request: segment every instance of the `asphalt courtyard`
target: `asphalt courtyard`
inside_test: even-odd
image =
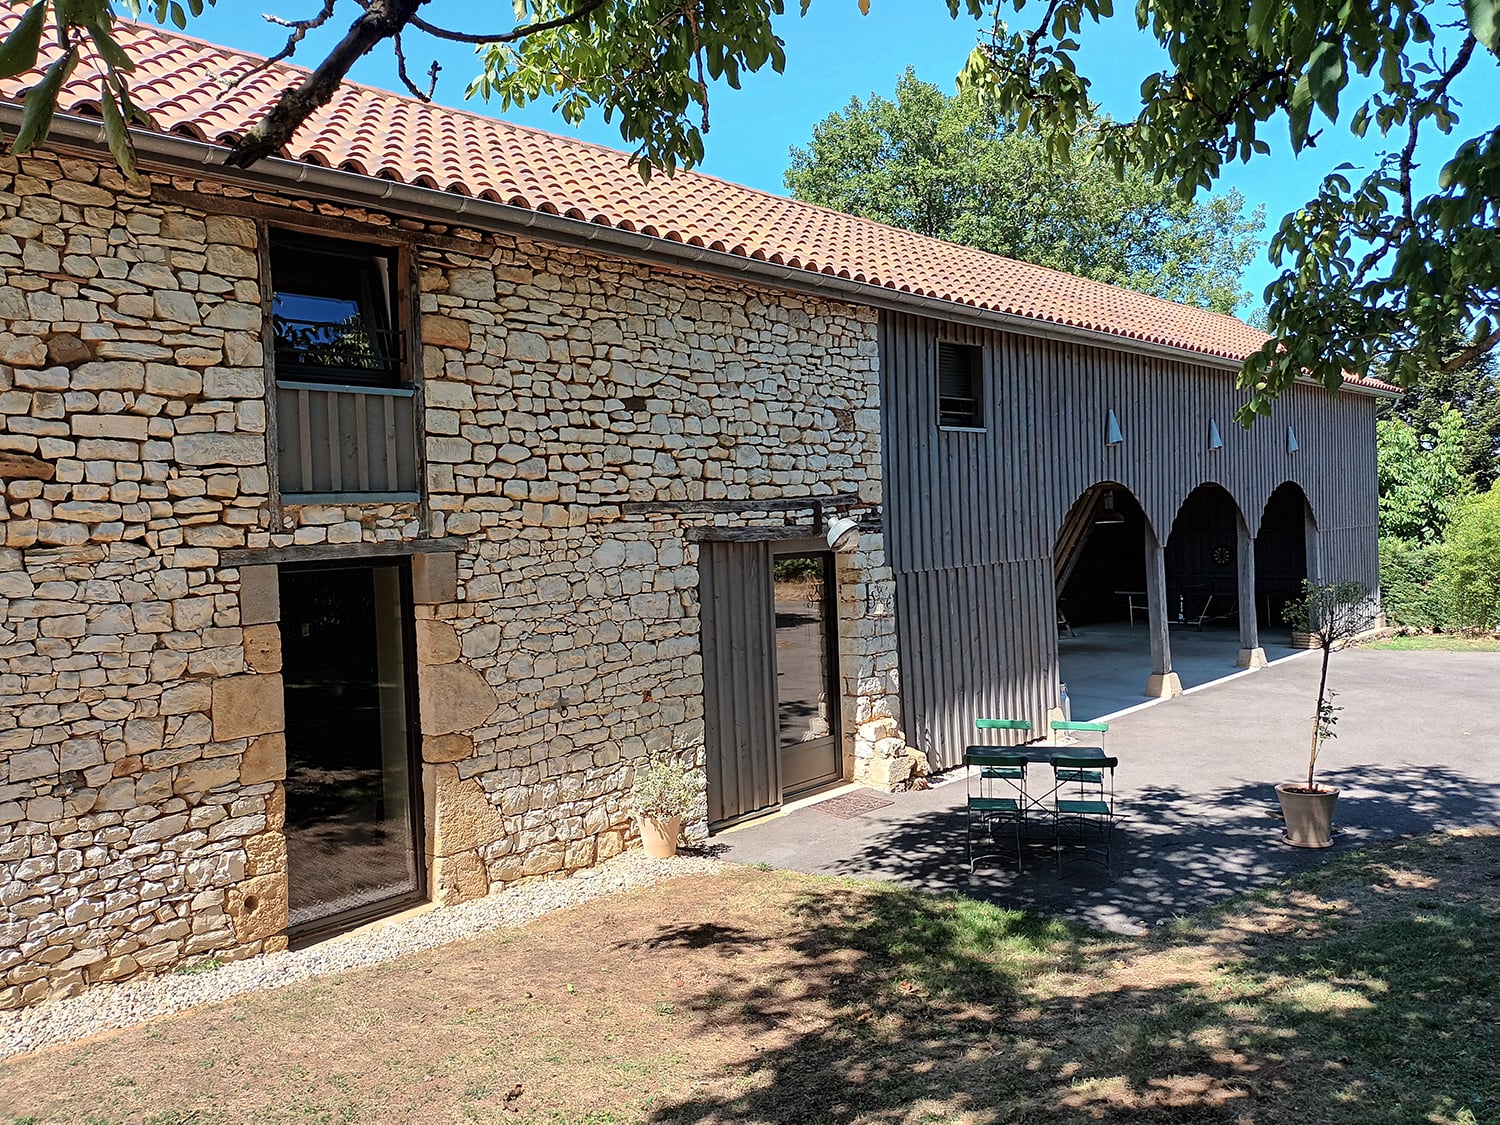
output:
[[[971,875],[965,855],[965,784],[957,769],[929,790],[890,795],[891,805],[840,820],[812,805],[714,836],[709,846],[729,860],[808,872],[882,879],[1077,919],[1098,928],[1135,933],[1241,891],[1253,889],[1366,842],[1437,829],[1500,824],[1500,653],[1356,650],[1334,654],[1329,677],[1342,710],[1336,739],[1325,746],[1319,761],[1319,779],[1340,786],[1334,847],[1314,852],[1283,845],[1274,783],[1304,775],[1319,665],[1317,653],[1303,654],[1116,717],[1105,740],[1106,751],[1120,759],[1112,871],[1090,864],[1069,865],[1059,878],[1051,852],[1040,843],[1027,849],[1024,871],[994,860]]]

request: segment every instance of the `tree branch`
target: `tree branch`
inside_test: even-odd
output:
[[[1484,340],[1466,347],[1455,355],[1443,361],[1438,370],[1441,374],[1448,374],[1461,368],[1500,344],[1500,329],[1495,329]]]
[[[369,0],[362,15],[356,19],[344,37],[329,53],[322,63],[299,84],[284,91],[262,120],[232,147],[226,161],[229,166],[245,167],[280,151],[310,114],[331,100],[339,85],[355,63],[379,42],[393,37],[412,21],[416,12],[428,0]]]
[[[1408,138],[1400,154],[1399,173],[1398,181],[1401,189],[1403,219],[1407,225],[1414,225],[1412,179],[1415,151],[1424,117],[1408,109]],[[1447,99],[1449,87],[1454,80],[1468,65],[1477,41],[1471,34],[1465,40],[1452,65],[1443,70],[1439,78],[1432,83],[1422,100],[1430,104]]]
[[[337,0],[323,0],[322,7],[318,14],[306,20],[289,20],[270,14],[262,15],[265,20],[276,25],[292,29],[287,41],[280,51],[266,59],[264,63],[247,71],[242,75],[235,79],[231,87],[241,83],[251,76],[264,70],[276,63],[291,57],[308,32],[324,25],[332,16]]]
[[[429,85],[425,92],[415,85],[409,75],[403,46],[402,35],[399,31],[392,38],[394,53],[397,61],[399,78],[411,93],[422,102],[431,102],[441,68],[435,59],[428,70]]]
[[[515,42],[536,33],[571,25],[582,21],[605,5],[609,0],[587,0],[572,13],[535,23],[519,26],[507,32],[490,34],[465,33],[439,27],[414,15],[410,21],[411,25],[436,38],[474,45],[486,45]]]

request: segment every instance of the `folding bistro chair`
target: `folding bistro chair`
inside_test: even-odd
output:
[[[1024,815],[1024,790],[1025,756],[1011,749],[981,746],[966,747],[964,759],[967,773],[966,821],[969,865],[972,873],[979,859],[1006,854],[987,845],[999,843],[996,833],[997,825],[1008,824],[1013,828],[1017,869],[1022,869],[1022,831]],[[976,851],[976,834],[984,845]]]
[[[1081,846],[1084,861],[1101,857],[1107,870],[1111,869],[1112,834],[1114,814],[1114,774],[1118,762],[1116,758],[1091,754],[1068,753],[1066,749],[1050,758],[1053,775],[1054,846],[1056,850],[1059,876],[1063,869],[1065,839]]]
[[[1091,722],[1060,720],[1051,720],[1050,727],[1055,739],[1059,733],[1091,733],[1099,735],[1096,746],[1098,751],[1103,752],[1104,735],[1108,732],[1109,724],[1104,722]],[[1094,795],[1102,799],[1103,773],[1100,769],[1081,768],[1075,769],[1069,768],[1054,776],[1055,782],[1074,783],[1091,786],[1098,791]]]
[[[997,824],[1010,823],[1014,828],[1017,866],[1020,871],[1022,862],[1022,833],[1026,811],[1026,755],[1010,748],[970,745],[965,751],[967,798],[967,833],[970,868],[974,871],[978,859],[1003,853],[992,851],[975,851],[976,828],[986,842],[995,842],[994,831]],[[976,720],[976,727],[982,730],[999,729],[1030,733],[1033,724],[1028,720],[994,719],[981,718]]]

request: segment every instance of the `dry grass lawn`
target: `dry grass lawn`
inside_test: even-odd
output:
[[[1416,840],[1348,856],[1319,872],[1148,940],[1106,938],[961,899],[934,898],[887,886],[750,870],[683,880],[574,909],[526,928],[227,1003],[0,1064],[0,1121],[89,1123],[388,1122],[620,1123],[627,1122],[1214,1122],[1289,1125],[1488,1122],[1500,1118],[1500,834]]]

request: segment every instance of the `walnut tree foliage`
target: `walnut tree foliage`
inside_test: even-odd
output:
[[[1268,413],[1274,397],[1304,375],[1337,389],[1346,373],[1380,372],[1410,385],[1426,372],[1453,370],[1500,345],[1500,135],[1492,102],[1473,108],[1479,120],[1462,120],[1452,85],[1467,71],[1493,91],[1500,76],[1500,0],[1136,0],[1134,21],[1167,55],[1166,66],[1143,73],[1137,117],[1098,126],[1098,156],[1116,169],[1145,168],[1188,198],[1215,183],[1229,162],[1254,160],[1270,152],[1268,137],[1286,137],[1293,151],[1312,149],[1328,128],[1347,129],[1369,146],[1361,167],[1331,168],[1314,198],[1282,221],[1269,250],[1282,272],[1265,294],[1272,342],[1244,363],[1240,378],[1248,397],[1241,421]],[[420,35],[473,44],[481,51],[474,90],[509,107],[549,98],[571,122],[594,112],[615,123],[635,151],[641,172],[690,166],[702,159],[711,84],[737,86],[743,73],[784,68],[785,54],[773,22],[785,14],[783,0],[528,0],[470,4],[461,29],[432,23],[428,0],[283,0],[283,7],[304,8],[300,19],[283,19],[291,55],[308,30],[352,14],[347,32],[232,150],[229,160],[242,165],[279,152],[305,117],[327,101],[357,59],[387,41],[413,94],[428,96],[406,72],[406,55]],[[1113,0],[944,0],[949,16],[977,20],[985,30],[959,79],[1057,160],[1071,150],[1095,114],[1088,77],[1077,67],[1081,44],[1113,10]],[[43,34],[55,36],[63,52],[29,94],[13,148],[22,152],[44,140],[58,91],[88,42],[98,54],[104,124],[118,162],[134,171],[126,123],[137,115],[129,100],[130,61],[110,37],[117,11],[146,10],[181,27],[210,0],[34,0],[0,50],[0,77],[32,69]],[[1447,150],[1431,189],[1417,159],[1418,141],[1434,134],[1422,151]],[[872,0],[836,0],[868,10]]]
[[[1093,120],[1082,130],[1068,161],[1047,160],[1040,139],[1018,132],[970,92],[949,96],[908,69],[897,83],[894,101],[873,94],[866,102],[857,98],[816,125],[807,147],[793,147],[785,184],[796,198],[950,241],[1222,312],[1233,312],[1244,298],[1239,279],[1260,246],[1255,237],[1264,225],[1263,208],[1245,216],[1243,196],[1235,190],[1205,202],[1188,201],[1141,169],[1128,169],[1123,182],[1089,153],[1099,123]]]
[[[1142,107],[1135,119],[1104,126],[1100,152],[1118,168],[1144,165],[1188,196],[1213,184],[1227,164],[1269,154],[1268,137],[1284,133],[1294,153],[1311,149],[1327,128],[1343,127],[1369,143],[1365,168],[1331,168],[1314,199],[1283,220],[1269,247],[1281,274],[1265,292],[1271,341],[1243,365],[1240,383],[1250,395],[1240,420],[1269,413],[1272,399],[1304,374],[1336,389],[1347,372],[1364,375],[1377,370],[1406,384],[1424,371],[1455,368],[1500,344],[1500,129],[1495,126],[1493,103],[1476,108],[1491,120],[1462,131],[1452,83],[1471,66],[1493,84],[1500,75],[1500,0],[1353,2],[1349,0],[1259,0],[1206,4],[1198,0],[1137,0],[1135,20],[1167,53],[1168,65],[1142,78]],[[1015,0],[993,11],[993,31],[971,57],[963,79],[1060,154],[1091,111],[1088,79],[1076,68],[1077,53],[1090,25],[1113,12],[1113,0],[1051,0],[1038,6]],[[1421,189],[1416,158],[1417,141],[1434,132],[1452,136],[1453,148],[1431,191]],[[982,14],[981,0],[947,0],[951,10]],[[1353,76],[1369,79],[1361,98],[1346,94]],[[1039,13],[1014,29],[1001,16]],[[1435,25],[1444,25],[1451,47],[1438,46]]]

